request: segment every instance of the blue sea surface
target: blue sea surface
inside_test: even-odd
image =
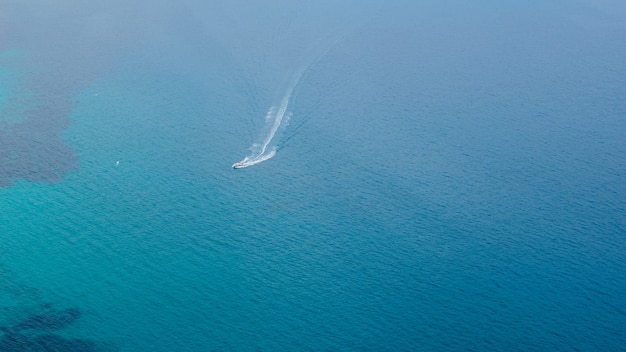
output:
[[[0,119],[0,351],[623,351],[626,345],[626,41],[626,5],[616,1],[533,1],[509,3],[490,1],[305,2],[301,1],[141,1],[81,2],[35,0],[27,4],[0,1]],[[275,156],[240,170],[230,165],[258,152],[265,140]]]

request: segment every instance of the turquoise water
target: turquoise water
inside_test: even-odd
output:
[[[2,86],[0,92],[0,107],[3,106],[8,97],[8,93],[9,89],[8,86]],[[0,72],[0,78],[3,82],[7,82],[8,81],[9,71],[3,68]]]
[[[626,344],[626,259],[626,117],[626,46],[626,9],[617,2],[498,4],[486,0],[475,4],[418,2],[393,4],[217,3],[188,2],[93,4],[0,5],[13,17],[4,47],[26,53],[10,59],[0,56],[3,114],[0,120],[0,351],[235,351],[352,350],[361,351],[524,350],[622,350]],[[270,144],[278,149],[274,158],[238,171],[230,167],[266,137],[273,120],[265,121],[269,108],[280,105],[293,82],[285,121]],[[19,21],[36,18],[40,26],[34,30]]]

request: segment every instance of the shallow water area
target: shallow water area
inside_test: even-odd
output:
[[[14,5],[10,46],[24,55],[0,56],[18,66],[0,66],[0,121],[17,120],[0,128],[0,312],[0,350],[129,351],[260,351],[325,350],[419,351],[588,350],[620,351],[626,343],[621,327],[626,325],[624,294],[626,237],[625,141],[626,51],[621,39],[626,30],[626,13],[594,3],[532,2],[523,4],[408,2],[389,3],[213,2],[188,0],[102,4],[89,1],[77,6],[62,1],[54,11],[37,10],[35,4]],[[25,28],[26,19],[39,21],[41,28]],[[55,26],[69,8],[74,16]],[[6,67],[28,68],[17,75]],[[6,106],[21,106],[7,114]],[[248,167],[232,168],[240,160]]]

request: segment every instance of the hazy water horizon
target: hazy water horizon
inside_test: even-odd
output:
[[[193,351],[360,350],[383,351],[501,350],[621,351],[626,345],[626,291],[626,141],[626,6],[619,1],[441,2],[224,1],[80,2],[38,0],[29,2],[0,1],[0,330],[0,351]],[[230,167],[247,156],[255,162],[241,171]]]

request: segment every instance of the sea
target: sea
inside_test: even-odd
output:
[[[399,0],[273,0],[0,1],[0,351],[626,351],[626,3],[620,0],[527,0],[523,1]]]

